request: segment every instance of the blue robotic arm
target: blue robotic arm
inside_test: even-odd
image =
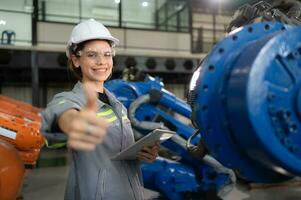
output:
[[[301,28],[290,26],[275,22],[265,22],[250,25],[237,29],[217,44],[192,77],[190,99],[192,109],[184,102],[165,90],[161,81],[150,77],[143,82],[129,82],[120,80],[110,81],[106,85],[129,110],[129,115],[133,123],[134,129],[142,135],[155,128],[167,128],[177,132],[177,136],[162,144],[181,158],[177,163],[164,159],[159,159],[153,164],[144,165],[146,186],[161,192],[171,199],[183,199],[187,193],[192,194],[198,194],[202,191],[208,191],[210,187],[220,190],[226,185],[233,182],[233,176],[231,172],[221,173],[216,168],[200,159],[193,158],[186,148],[186,141],[198,130],[200,134],[192,140],[192,144],[196,146],[200,140],[210,155],[227,167],[234,170],[239,177],[251,182],[264,183],[272,183],[284,181],[301,175],[301,94],[301,74],[300,70],[301,56]],[[174,116],[172,112],[177,112],[186,117],[192,119],[195,128],[183,123]],[[214,172],[216,176],[212,176],[209,172]],[[215,177],[209,180],[205,177]]]
[[[176,118],[175,114],[182,115],[190,120],[192,111],[189,105],[182,100],[176,97],[171,93],[164,89],[163,84],[160,79],[147,76],[144,82],[132,82],[121,80],[113,80],[106,83],[106,87],[128,108],[128,115],[136,134],[138,138],[157,128],[163,128],[172,130],[178,133],[173,138],[161,144],[176,156],[177,160],[165,159],[161,158],[150,164],[143,164],[142,169],[144,180],[144,185],[148,188],[159,192],[169,199],[186,199],[191,196],[196,196],[200,199],[206,199],[205,196],[209,193],[213,193],[218,200],[217,193],[221,196],[232,190],[235,181],[235,176],[232,171],[224,167],[211,157],[207,156],[203,158],[196,159],[187,151],[186,144],[189,137],[194,134],[197,130],[190,125],[184,123],[180,120]],[[197,145],[200,139],[200,134],[192,140],[192,144]]]

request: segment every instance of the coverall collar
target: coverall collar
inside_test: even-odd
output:
[[[75,93],[79,94],[80,95],[84,98],[85,98],[85,95],[83,91],[83,86],[82,82],[78,81],[75,85],[72,91]],[[105,88],[104,89],[104,93],[107,95],[111,105],[112,105],[114,108],[117,103],[118,105],[118,102],[115,96]],[[104,103],[98,99],[98,104],[100,107],[100,108],[106,105],[104,104],[106,103]]]

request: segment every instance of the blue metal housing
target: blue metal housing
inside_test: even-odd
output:
[[[234,170],[243,178],[249,181],[269,183],[286,180],[292,177],[301,175],[301,101],[300,97],[301,73],[301,27],[287,27],[280,23],[258,23],[241,28],[232,33],[218,44],[207,57],[194,75],[191,83],[194,100],[192,104],[193,113],[191,118],[201,131],[204,140],[211,154],[224,165]]]

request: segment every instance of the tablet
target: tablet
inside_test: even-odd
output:
[[[158,141],[162,142],[169,139],[170,138],[176,133],[173,131],[161,129],[156,129],[143,137],[135,143],[128,147],[111,158],[113,160],[135,160],[136,158],[137,153],[144,147],[147,146],[152,146]]]

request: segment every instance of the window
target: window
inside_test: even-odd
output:
[[[184,0],[99,0],[95,1],[91,0],[63,0],[65,1],[57,0],[39,0],[39,20],[44,21],[62,22],[71,23],[77,23],[83,19],[95,18],[100,21],[105,25],[116,27],[132,28],[169,31],[188,31],[188,13],[187,2]]]
[[[122,27],[142,28],[151,29],[155,29],[156,26],[155,21],[156,5],[156,1],[154,0],[122,0]]]
[[[111,26],[118,26],[119,24],[119,1],[115,0],[99,0],[95,1],[89,0],[82,0],[81,12],[82,18],[93,18],[98,20],[102,22],[103,24]]]
[[[118,26],[119,22],[118,23],[119,17],[119,1],[115,0],[100,0],[96,1],[90,0],[76,0],[78,1],[70,0],[63,0],[65,1],[57,0],[39,0],[39,20],[44,21],[60,22],[73,23],[77,23],[84,19],[94,18],[102,22],[103,24],[113,26]]]
[[[183,8],[179,14],[179,31],[184,32],[188,32],[189,30],[189,11],[188,6],[187,6],[183,7]]]
[[[73,23],[78,23],[80,20],[80,11],[79,6],[81,5],[77,2],[79,1],[69,0],[63,0],[65,1],[57,0],[40,0],[39,3],[39,20],[46,21],[62,22]]]
[[[173,31],[188,32],[189,30],[189,16],[187,3],[186,1],[176,0],[171,0],[167,1],[158,8],[158,12],[157,14],[158,18],[158,22],[157,26],[159,30]]]
[[[1,39],[0,43],[3,45],[31,45],[31,21],[32,5],[32,1],[30,0],[21,1],[17,0],[12,0],[8,1],[1,1],[0,18],[0,34]]]

